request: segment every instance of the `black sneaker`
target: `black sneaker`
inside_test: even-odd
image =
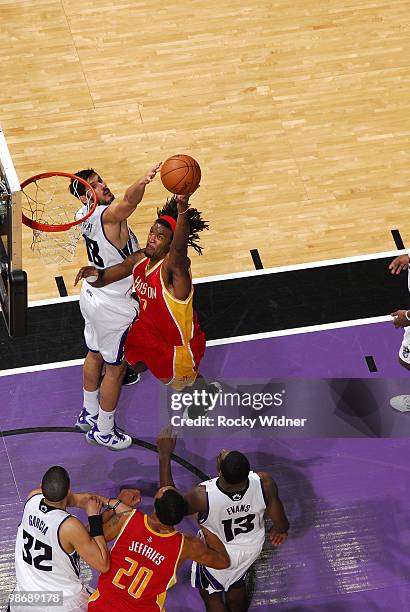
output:
[[[135,371],[128,367],[127,368],[122,384],[124,386],[129,386],[137,383],[140,382],[141,377],[140,373],[135,372]]]

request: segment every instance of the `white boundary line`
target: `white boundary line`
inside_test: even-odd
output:
[[[274,338],[336,329],[387,322],[391,322],[392,319],[390,315],[368,318],[310,326],[289,329],[270,332],[266,332],[241,336],[238,336],[207,341],[207,347],[219,346],[229,344],[253,341],[264,339]],[[57,362],[4,370],[0,371],[0,377],[39,371],[77,366],[82,366],[84,359],[76,359],[67,361]]]
[[[407,248],[402,250],[397,250],[335,259],[310,262],[292,265],[261,269],[235,273],[211,276],[199,278],[193,280],[193,285],[209,282],[238,279],[239,278],[260,276],[262,275],[293,271],[351,263],[398,256],[400,254],[406,254],[409,252]],[[80,295],[72,295],[63,297],[46,299],[29,302],[28,306],[33,307],[63,302],[78,301]]]
[[[270,274],[314,268],[351,263],[397,256],[400,254],[406,254],[410,251],[407,249],[397,250],[371,254],[348,257],[343,258],[310,262],[285,266],[261,269],[222,275],[199,278],[193,281],[193,284],[215,281],[236,279],[248,276],[257,276],[266,274]]]
[[[309,326],[269,332],[265,332],[247,335],[232,337],[207,341],[207,347],[217,346],[227,344],[244,342],[295,335],[343,328],[387,322],[392,322],[392,317],[389,315],[360,319]]]
[[[56,369],[75,366],[80,366],[84,363],[84,359],[78,359],[74,360],[70,360],[66,361],[35,365],[31,366],[27,366],[19,368],[15,368],[6,370],[0,370],[0,377],[18,374],[47,370],[52,369]]]

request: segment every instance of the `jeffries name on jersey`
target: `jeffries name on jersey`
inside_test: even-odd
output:
[[[138,554],[146,557],[157,565],[160,565],[164,559],[166,558],[153,548],[146,544],[133,540],[128,548],[132,552],[137,552]]]

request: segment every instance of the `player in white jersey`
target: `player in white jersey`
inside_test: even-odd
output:
[[[264,515],[271,519],[273,525],[269,532],[270,542],[276,546],[286,541],[289,524],[276,485],[270,475],[265,472],[251,472],[248,459],[241,452],[222,449],[217,459],[218,476],[200,484],[184,495],[187,503],[189,514],[198,513],[198,522],[217,535],[224,544],[231,560],[230,569],[216,570],[193,562],[191,579],[192,585],[198,588],[208,612],[219,612],[228,610],[238,612],[246,609],[246,576],[250,567],[260,554],[265,540]],[[160,461],[160,486],[173,485],[170,457],[175,445],[175,438],[161,434],[157,441]]]
[[[402,309],[391,313],[393,319],[393,323],[396,328],[401,327],[405,329],[401,346],[399,350],[399,362],[405,369],[410,370],[410,311]],[[400,274],[401,271],[407,269],[408,273],[408,287],[410,292],[410,258],[408,254],[404,254],[395,258],[389,265],[389,269],[392,274]],[[391,398],[390,403],[391,407],[401,412],[406,412],[410,411],[410,395],[401,395]]]
[[[103,503],[108,503],[108,499],[88,493],[76,494],[71,492],[69,477],[65,469],[59,466],[53,466],[43,476],[41,488],[31,492],[25,505],[22,520],[18,529],[15,548],[16,588],[10,597],[9,612],[24,612],[28,609],[38,612],[52,611],[57,609],[63,612],[86,610],[89,593],[80,578],[79,556],[95,569],[105,573],[109,568],[109,553],[103,534],[102,517],[99,513]],[[81,521],[67,512],[67,506],[83,507],[89,516],[90,533],[84,526]],[[33,604],[27,607],[27,599],[33,590],[39,595],[43,594],[44,598],[37,606]],[[58,606],[47,607],[48,597],[59,597],[49,592],[62,593],[63,601],[59,600]]]
[[[129,327],[138,314],[138,302],[131,296],[132,276],[102,288],[96,288],[84,280],[80,295],[80,308],[85,321],[84,337],[88,350],[83,369],[83,388],[84,404],[76,424],[84,431],[88,442],[105,446],[113,450],[122,450],[132,445],[132,438],[116,428],[114,416],[126,367],[123,357],[123,348]],[[142,178],[127,189],[122,200],[117,202],[113,194],[95,170],[91,169],[79,171],[76,175],[87,180],[96,192],[98,204],[92,215],[82,224],[81,229],[86,245],[89,263],[98,268],[104,268],[120,263],[128,256],[139,248],[137,239],[127,224],[127,218],[134,212],[144,195],[146,185],[152,181],[162,164],[155,164]],[[70,186],[70,192],[86,204],[85,187],[78,183],[74,184],[74,178]],[[105,363],[105,375],[101,382],[102,367]],[[85,208],[78,210],[78,215],[84,216]]]

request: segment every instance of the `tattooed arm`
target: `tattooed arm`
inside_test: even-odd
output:
[[[134,511],[134,509],[121,502],[114,510],[115,514],[107,521],[103,523],[104,536],[106,541],[110,541],[114,539],[118,536],[126,522]],[[112,505],[118,500],[110,500],[111,504]]]

